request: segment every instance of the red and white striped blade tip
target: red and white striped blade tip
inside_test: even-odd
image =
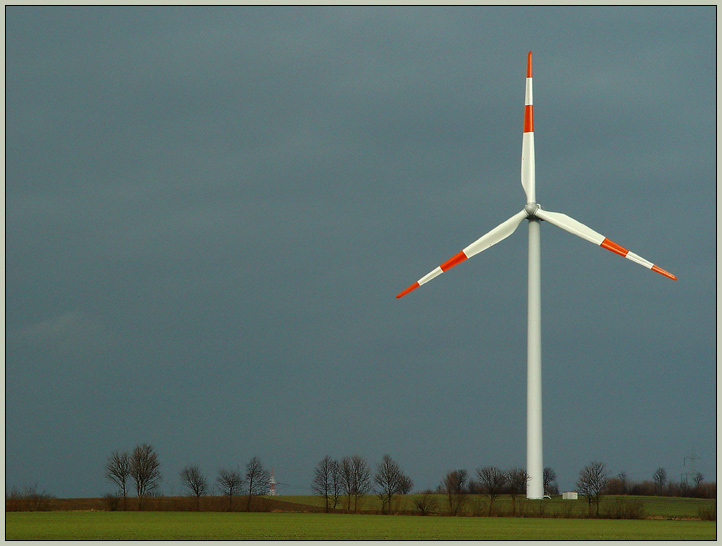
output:
[[[665,276],[675,281],[678,279],[675,275],[668,272],[662,269],[655,265],[653,265],[652,270]]]
[[[396,296],[397,300],[420,286],[418,282],[416,282],[400,293]]]
[[[650,269],[671,279],[676,281],[677,277],[674,275],[651,263],[632,253],[627,249],[605,237],[599,246],[620,255],[631,259],[637,263],[644,265]]]
[[[531,78],[532,76],[532,53],[530,50],[528,54],[527,69],[527,78]]]

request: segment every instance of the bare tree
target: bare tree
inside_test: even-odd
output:
[[[200,497],[206,493],[208,488],[207,478],[202,473],[197,465],[185,467],[180,473],[181,482],[185,486],[189,488],[192,494],[196,496],[196,510],[199,510]]]
[[[408,491],[413,487],[413,483],[408,476],[403,473],[399,465],[388,455],[384,455],[381,463],[377,464],[377,470],[374,476],[374,481],[379,487],[377,495],[382,500],[382,512],[390,511],[393,497],[398,494],[402,494],[402,491]]]
[[[414,505],[421,515],[427,515],[433,513],[437,508],[437,503],[436,496],[429,490],[425,491],[419,496],[414,500]]]
[[[116,484],[119,488],[123,498],[123,508],[126,509],[127,495],[127,483],[130,478],[130,458],[127,452],[114,451],[107,461],[105,469],[107,478]]]
[[[525,470],[519,468],[515,468],[507,472],[509,488],[509,492],[512,499],[512,516],[516,516],[515,509],[515,503],[516,497],[520,494],[524,494],[529,480],[529,476]]]
[[[697,472],[694,476],[693,479],[693,483],[694,481],[695,488],[699,488],[704,478],[703,474],[701,472]]]
[[[159,470],[160,465],[157,454],[152,446],[148,444],[137,445],[130,457],[130,474],[135,483],[137,494],[140,500],[138,509],[142,509],[142,499],[150,495],[160,486],[161,474]]]
[[[351,503],[354,487],[354,476],[353,469],[350,457],[345,457],[341,460],[340,467],[340,473],[341,489],[346,498],[346,511],[350,513],[351,507]]]
[[[337,460],[334,460],[331,469],[331,496],[333,500],[333,505],[331,506],[335,509],[337,505],[343,490],[341,476],[341,466]]]
[[[244,480],[239,470],[227,470],[223,469],[219,471],[219,475],[217,479],[217,482],[223,494],[229,497],[229,511],[231,511],[233,506],[233,498],[234,494],[239,494],[244,483]]]
[[[485,494],[490,499],[489,508],[489,515],[492,515],[493,506],[494,502],[506,484],[508,480],[507,474],[497,467],[491,466],[487,466],[476,470]]]
[[[324,497],[325,505],[325,511],[329,513],[330,505],[330,499],[334,498],[334,509],[338,496],[338,490],[339,466],[337,461],[326,455],[318,464],[314,471],[314,478],[312,484],[313,491]]]
[[[467,499],[467,490],[466,485],[468,476],[466,470],[461,469],[447,472],[441,483],[440,488],[441,492],[447,496],[451,516],[457,516],[465,504]]]
[[[602,492],[608,481],[606,467],[604,463],[594,461],[580,471],[577,487],[578,492],[585,496],[589,505],[589,512],[591,513],[592,504],[596,503],[596,515],[599,516],[599,506],[602,496]]]
[[[354,501],[354,508],[355,512],[358,512],[360,507],[359,504],[361,498],[372,490],[372,479],[370,467],[366,459],[359,455],[355,455],[351,457],[353,473],[353,479],[354,487],[353,491]]]
[[[413,488],[414,484],[412,479],[406,475],[402,475],[400,479],[399,489],[398,493],[402,495],[406,495],[410,493]]]
[[[247,502],[247,510],[250,512],[252,497],[266,494],[269,486],[270,474],[263,466],[259,458],[254,456],[246,466],[245,478],[246,482],[248,495]]]
[[[660,467],[654,472],[653,477],[655,484],[656,493],[661,494],[664,486],[667,480],[667,474],[664,468]]]
[[[555,481],[557,477],[555,471],[550,467],[545,467],[543,470],[543,484],[544,494],[550,495],[555,489],[557,494],[558,492],[555,486],[553,489],[552,485]]]
[[[353,497],[354,505],[354,512],[358,512],[360,499],[371,490],[371,473],[367,461],[362,457],[358,455],[350,457],[344,457],[341,462],[341,470],[340,474],[342,489],[347,497],[347,510],[351,510],[351,500]]]

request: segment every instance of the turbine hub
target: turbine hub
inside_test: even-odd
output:
[[[541,208],[539,204],[535,203],[529,203],[525,206],[525,210],[529,216],[529,218],[534,218],[536,215],[537,210]]]

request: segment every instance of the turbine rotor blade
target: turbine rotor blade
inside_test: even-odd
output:
[[[585,225],[564,214],[542,210],[543,209],[539,208],[533,213],[538,217],[566,231],[622,256],[634,262],[663,275],[673,280],[677,280],[676,276],[658,267],[647,260],[612,241]]]
[[[522,149],[521,170],[521,182],[526,194],[528,204],[535,203],[536,199],[535,194],[535,163],[534,140],[533,115],[532,63],[532,51],[528,52],[525,98],[525,106]]]
[[[526,210],[522,210],[469,245],[460,252],[433,270],[403,291],[396,296],[397,300],[420,286],[428,282],[449,269],[501,241],[511,235],[516,229],[523,219],[528,217]]]

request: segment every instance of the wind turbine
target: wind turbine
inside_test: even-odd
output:
[[[527,499],[543,498],[541,364],[541,307],[540,284],[540,221],[545,221],[579,237],[620,255],[673,280],[677,280],[675,276],[612,241],[583,224],[564,214],[545,210],[536,202],[532,77],[532,52],[529,51],[527,63],[521,169],[521,182],[526,195],[526,204],[524,209],[484,235],[400,293],[395,298],[400,298],[453,267],[510,236],[524,219],[528,220],[529,235],[528,246],[528,330],[527,345],[527,473],[529,477],[527,485]]]

